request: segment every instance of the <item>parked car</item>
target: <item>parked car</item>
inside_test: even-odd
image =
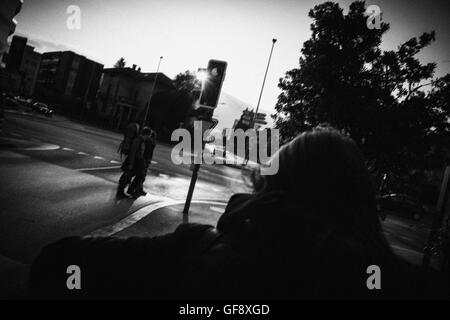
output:
[[[27,98],[20,96],[16,96],[14,99],[14,101],[15,105],[27,107],[32,107],[33,103],[33,99],[29,98]]]
[[[33,103],[33,99],[29,98],[28,99],[24,99],[22,103],[24,106],[28,107],[32,106],[34,102]]]
[[[32,111],[37,112],[38,112],[47,116],[48,117],[52,117],[53,113],[53,110],[46,104],[41,102],[37,102],[33,104],[32,105]]]
[[[39,108],[42,107],[47,106],[44,103],[36,102],[32,104],[31,107],[31,111],[37,112],[38,110],[39,112]]]
[[[52,109],[48,107],[47,108],[46,110],[42,110],[40,111],[48,117],[52,117],[53,113],[53,109]]]
[[[386,214],[392,214],[414,219],[415,220],[419,220],[426,215],[426,209],[421,201],[409,195],[405,194],[397,194],[393,193],[377,197],[377,208],[383,220],[386,216]]]
[[[15,99],[17,103],[21,104],[25,104],[27,103],[27,99],[24,97],[20,96],[16,96]]]

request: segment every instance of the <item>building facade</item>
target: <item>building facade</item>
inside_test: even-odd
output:
[[[8,55],[6,61],[6,71],[11,73],[15,73],[19,71],[21,64],[27,45],[27,38],[19,36],[13,36],[9,49]]]
[[[32,96],[34,93],[40,66],[42,55],[34,50],[34,47],[27,45],[23,56],[19,70],[20,78],[20,83],[19,92],[23,95],[28,96]]]
[[[108,120],[113,127],[117,128],[121,128],[132,121],[138,121],[144,118],[146,108],[149,104],[151,97],[159,92],[174,89],[172,80],[162,73],[143,73],[133,65],[133,68],[114,68],[104,69],[96,99],[97,111],[101,118]]]
[[[5,67],[6,72],[11,81],[7,89],[16,93],[26,96],[32,96],[34,92],[40,65],[42,55],[34,50],[34,47],[27,45],[27,38],[18,36],[14,36],[11,42]]]
[[[23,0],[2,0],[0,7],[0,89],[5,91],[10,89],[14,84],[14,80],[10,74],[3,69],[5,64],[4,57],[6,52],[8,48],[8,44],[7,46],[9,36],[15,32],[17,22],[14,17],[19,13],[22,8]]]
[[[103,65],[71,51],[61,51],[59,52],[47,52],[43,54],[37,79],[36,91],[36,95],[40,98],[47,101],[61,104],[65,107],[71,105],[81,109],[89,101],[94,101],[103,68]]]
[[[0,7],[0,61],[4,60],[3,59],[3,55],[7,50],[7,41],[8,37],[14,33],[16,28],[17,23],[14,17],[21,11],[23,2],[22,0],[2,0]]]

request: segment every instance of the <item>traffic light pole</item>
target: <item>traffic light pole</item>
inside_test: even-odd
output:
[[[183,211],[183,214],[188,214],[195,186],[198,175],[199,170],[200,168],[200,164],[195,164],[189,188],[188,193]]]
[[[213,80],[202,79],[202,87],[199,99],[200,107],[214,110],[217,106],[221,90],[225,75],[227,64],[225,61],[209,60],[207,69],[209,73],[208,77],[212,75],[215,80],[213,83],[212,91],[216,94],[211,100],[208,94],[203,104],[202,99],[205,92],[209,90],[205,84],[205,81],[211,81]],[[194,164],[193,172],[183,212],[184,216],[188,214],[198,174],[200,168],[200,164]],[[217,125],[218,121],[212,118],[212,112],[204,121],[210,122],[210,126],[205,130],[212,130]],[[205,131],[201,131],[202,146],[200,156],[203,160],[203,152],[206,142],[203,140]],[[195,157],[199,156],[196,149],[195,153]],[[194,121],[194,132],[196,129]],[[202,130],[203,126],[201,126]]]
[[[185,204],[183,211],[183,214],[187,215],[188,214],[196,182],[198,177],[198,173],[200,168],[200,164],[194,164],[194,166],[190,184]],[[196,157],[200,156],[200,159],[204,158],[203,157],[203,151],[207,142],[207,141],[203,140],[203,133],[206,132],[202,130],[202,144],[201,153],[200,155],[196,154],[193,156]],[[205,121],[211,121],[211,124],[207,130],[211,130],[215,128],[217,125],[218,121],[215,119],[210,119]]]

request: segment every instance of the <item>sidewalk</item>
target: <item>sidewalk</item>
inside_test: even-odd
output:
[[[163,235],[174,231],[180,225],[186,223],[196,223],[216,226],[218,220],[225,209],[227,203],[220,201],[198,200],[193,200],[188,214],[183,214],[184,205],[184,201],[176,201],[166,204],[162,203],[161,206],[150,205],[139,210],[116,225],[116,229],[110,229],[111,235],[123,237],[134,236],[151,237]],[[137,221],[136,216],[140,218]]]

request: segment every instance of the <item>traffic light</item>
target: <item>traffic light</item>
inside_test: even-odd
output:
[[[222,84],[224,80],[227,66],[227,62],[223,61],[213,60],[208,61],[207,76],[203,83],[202,88],[199,105],[201,107],[214,109],[217,105],[219,98],[221,90]]]

